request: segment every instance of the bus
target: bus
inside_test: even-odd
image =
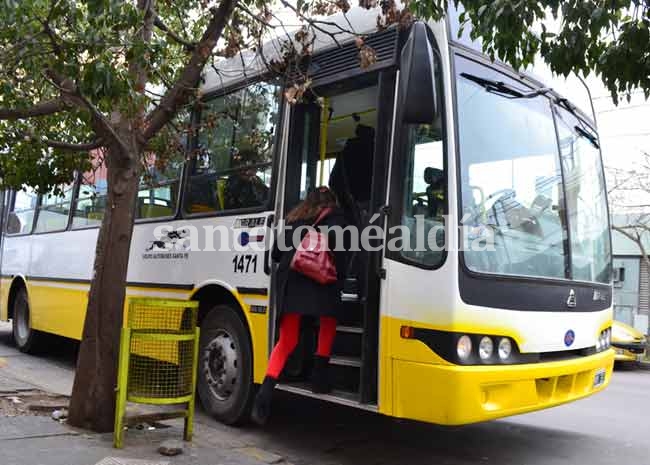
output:
[[[292,83],[269,75],[257,51],[246,52],[206,70],[201,103],[189,115],[196,129],[186,140],[186,154],[160,164],[153,154],[140,184],[127,278],[126,295],[199,300],[201,330],[198,393],[204,409],[221,422],[234,424],[246,421],[256,387],[264,378],[268,357],[276,337],[274,270],[268,247],[276,226],[309,190],[324,184],[348,145],[356,142],[358,157],[366,157],[364,175],[351,179],[360,226],[374,230],[342,295],[347,315],[339,323],[330,367],[334,391],[315,395],[306,385],[314,331],[308,324],[277,388],[394,417],[446,425],[468,424],[552,407],[598,393],[611,381],[614,353],[609,347],[612,318],[611,247],[607,199],[597,129],[589,115],[537,79],[484,56],[476,44],[458,37],[454,13],[442,22],[414,22],[410,27],[377,29],[376,12],[355,8],[331,21],[351,25],[374,51],[374,63],[362,68],[354,36],[317,36],[315,51],[303,70],[312,85],[299,102],[288,103],[285,93]],[[27,188],[5,194],[3,202],[0,320],[13,320],[13,336],[20,351],[34,351],[46,332],[80,340],[99,226],[106,207],[106,171],[100,166],[61,188],[59,195],[40,195]],[[423,234],[428,240],[424,247],[388,246]],[[214,232],[219,227],[230,233],[229,248]]]

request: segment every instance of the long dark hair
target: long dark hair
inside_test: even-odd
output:
[[[289,212],[286,218],[287,223],[294,223],[300,221],[309,221],[315,219],[323,208],[333,208],[337,206],[337,199],[334,193],[329,188],[322,186],[310,192],[307,197]]]

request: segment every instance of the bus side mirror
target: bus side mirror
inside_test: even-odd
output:
[[[438,105],[437,86],[435,81],[433,48],[427,33],[427,26],[421,22],[417,22],[412,25],[409,36],[402,49],[400,60],[400,76],[399,93],[402,106],[402,119],[404,123],[415,124],[424,124],[431,123],[437,118],[439,109]]]

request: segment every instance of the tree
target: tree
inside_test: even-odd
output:
[[[328,14],[350,10],[349,0],[306,0],[267,2],[263,0],[1,0],[0,11],[0,188],[36,187],[40,192],[56,191],[78,171],[86,171],[100,159],[106,166],[108,181],[107,208],[100,230],[70,412],[70,423],[100,431],[112,430],[119,332],[121,327],[124,291],[138,182],[152,152],[159,161],[183,150],[180,141],[192,129],[181,115],[189,107],[202,104],[199,88],[203,71],[209,66],[218,73],[219,57],[233,57],[244,47],[253,47],[271,72],[285,74],[303,69],[299,65],[312,54],[316,33],[329,35],[336,45],[343,38],[356,36],[360,66],[371,66],[376,56],[359,35],[323,18]],[[562,2],[562,28],[555,37],[543,28],[540,35],[531,34],[532,24],[558,14],[561,2],[523,0],[515,3],[498,0],[492,2],[466,1],[464,19],[476,24],[471,34],[482,37],[486,52],[519,67],[530,63],[538,51],[557,73],[597,71],[614,95],[639,85],[647,94],[650,90],[648,48],[648,4],[644,2]],[[408,9],[400,10],[393,0],[360,0],[360,7],[378,8],[378,25],[384,27],[394,23],[409,25],[413,13],[424,19],[443,17],[447,0],[409,0]],[[309,77],[300,75],[284,92],[289,102],[297,102],[309,88]],[[292,14],[298,27],[290,31],[275,12],[276,7]],[[262,42],[275,37],[280,52],[266,57]]]
[[[156,2],[152,0],[124,1],[6,0],[0,13],[0,120],[4,120],[0,135],[1,164],[4,185],[18,188],[26,184],[47,191],[71,179],[75,169],[87,168],[90,160],[86,151],[101,148],[108,175],[108,205],[99,234],[92,281],[70,411],[70,423],[102,431],[111,431],[113,419],[117,353],[126,275],[137,191],[144,152],[160,144],[173,117],[194,96],[202,72],[237,5],[237,0],[224,0],[216,6],[203,5],[199,2]],[[161,19],[178,24],[176,8],[193,8],[198,16],[192,31],[198,39],[195,43],[184,42],[180,35],[175,36]],[[148,93],[147,86],[165,87],[164,95],[156,102]]]
[[[616,1],[594,0],[522,0],[515,2],[504,0],[452,0],[456,7],[461,2],[466,12],[460,14],[460,21],[467,27],[473,25],[469,35],[474,39],[480,38],[485,52],[492,58],[497,58],[512,65],[515,69],[524,68],[539,57],[558,75],[568,76],[572,72],[587,75],[592,72],[600,77],[616,104],[621,93],[629,98],[634,89],[643,89],[646,99],[650,98],[650,3],[646,0],[620,0]],[[412,10],[418,17],[441,17],[446,10],[448,1],[417,1],[409,3]]]
[[[650,250],[646,247],[650,240],[650,153],[642,151],[635,166],[627,168],[609,167],[606,170],[609,184],[608,191],[612,216],[612,229],[634,243],[638,247],[641,257],[650,271]]]

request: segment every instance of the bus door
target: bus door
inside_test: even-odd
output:
[[[278,216],[283,217],[313,189],[327,185],[336,192],[349,224],[356,228],[356,243],[361,245],[359,238],[364,228],[383,204],[386,193],[386,171],[394,95],[395,70],[390,69],[315,89],[313,94],[292,107],[288,139],[291,143],[287,155],[284,207]],[[361,250],[353,252],[351,264],[347,272],[348,278],[342,296],[346,309],[344,318],[338,322],[337,335],[330,363],[335,397],[371,405],[376,403],[378,307],[381,240],[377,239],[376,252]],[[296,350],[284,373],[296,382],[287,387],[300,387],[300,382],[308,378],[309,364],[316,341],[316,331],[303,328],[300,350]],[[374,224],[382,226],[376,214]]]
[[[414,322],[430,323],[435,319],[435,309],[444,308],[444,296],[450,293],[456,276],[442,268],[446,261],[446,219],[449,212],[448,195],[448,180],[442,88],[441,64],[431,32],[424,23],[415,23],[411,29],[400,54],[400,70],[395,88],[396,102],[387,202],[386,229],[383,269],[384,278],[381,282],[381,325],[382,341],[380,363],[383,379],[381,385],[386,390],[379,398],[391,398],[390,383],[398,381],[393,371],[393,358],[417,357],[411,349],[414,345],[401,345],[402,330]],[[441,301],[434,301],[431,297],[437,293]]]

